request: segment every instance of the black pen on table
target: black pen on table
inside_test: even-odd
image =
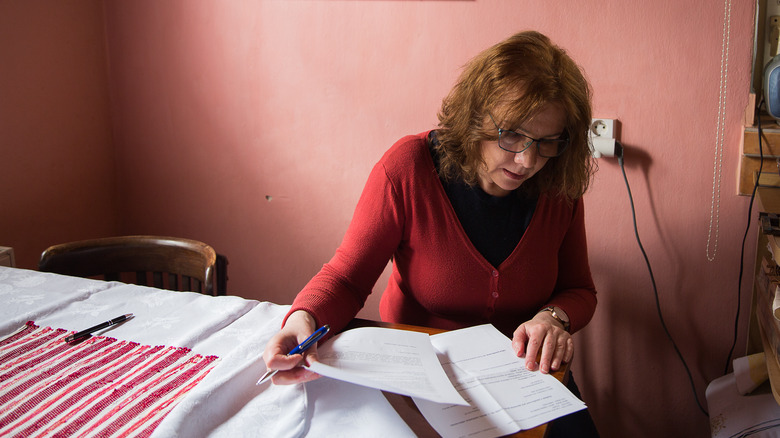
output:
[[[66,337],[65,340],[67,342],[72,342],[78,339],[86,337],[95,332],[123,322],[133,317],[133,314],[126,314],[105,322],[81,331]]]
[[[324,325],[317,330],[300,344],[287,353],[287,356],[291,356],[295,354],[301,354],[307,350],[329,332],[330,328],[329,325]],[[262,382],[276,374],[279,370],[269,370],[257,381],[256,385],[262,384]]]

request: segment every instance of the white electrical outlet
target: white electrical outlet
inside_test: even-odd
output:
[[[611,157],[615,156],[616,146],[615,119],[596,118],[592,120],[589,131],[589,141],[592,154],[595,158],[607,157]]]
[[[590,129],[592,136],[609,139],[615,139],[614,128],[615,123],[614,119],[592,119],[592,121]]]

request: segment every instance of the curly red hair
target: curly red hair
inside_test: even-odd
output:
[[[548,37],[536,31],[526,31],[514,35],[479,54],[466,65],[457,83],[443,101],[438,116],[439,122],[437,151],[440,159],[440,177],[447,179],[459,178],[471,185],[478,183],[480,169],[484,166],[480,145],[483,140],[496,141],[498,133],[488,114],[513,126],[520,126],[544,106],[553,103],[561,106],[566,114],[565,128],[569,136],[570,144],[561,156],[550,159],[538,173],[521,186],[524,190],[563,196],[569,199],[577,199],[584,194],[596,169],[595,160],[591,157],[587,134],[591,121],[591,89],[580,68],[562,49],[552,43]]]

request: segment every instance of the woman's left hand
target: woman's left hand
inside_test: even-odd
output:
[[[549,312],[544,311],[535,315],[533,319],[524,323],[517,328],[513,334],[512,345],[518,357],[525,357],[527,370],[534,371],[538,368],[543,374],[558,370],[562,363],[571,361],[574,350],[573,342],[571,336]],[[539,356],[539,363],[535,362]]]

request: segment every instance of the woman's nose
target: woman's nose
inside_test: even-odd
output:
[[[516,153],[514,157],[514,161],[519,164],[526,168],[533,168],[537,159],[537,153],[535,145],[531,145],[522,152]]]

